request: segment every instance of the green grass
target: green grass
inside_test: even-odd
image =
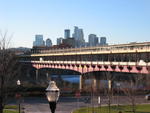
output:
[[[4,113],[18,113],[18,106],[14,105],[6,105],[4,109]]]
[[[73,113],[109,113],[108,109],[108,107],[106,106],[99,108],[98,107],[93,109],[91,107],[89,108],[82,108],[74,111]],[[111,106],[111,112],[110,113],[119,113],[117,112],[122,111],[122,113],[133,113],[131,107],[132,106],[126,106],[128,105],[124,106],[118,106],[120,107],[116,106]],[[136,113],[150,113],[150,104],[147,104],[143,105],[137,105],[136,108]]]
[[[18,109],[18,106],[14,105],[7,105],[6,104],[5,109]]]
[[[6,110],[5,108],[4,113],[20,113],[18,111],[10,110]]]

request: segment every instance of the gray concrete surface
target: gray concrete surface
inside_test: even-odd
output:
[[[22,102],[22,107],[26,108],[24,109],[25,113],[51,113],[50,111],[48,102],[47,102],[46,98],[42,97],[44,98],[36,97],[32,97],[28,98],[25,98],[23,104]],[[82,97],[78,102],[77,99],[72,97],[67,97],[69,98],[60,98],[60,99],[57,105],[56,112],[57,113],[70,113],[75,109],[82,107],[86,107],[91,106],[93,105],[90,103],[85,103],[83,98],[84,98],[86,97]],[[117,97],[117,96],[112,100],[112,104],[129,104],[129,101],[127,97],[123,96]],[[137,96],[136,99],[136,103],[139,104],[146,103],[150,104],[150,101],[145,100],[144,97],[145,96]],[[107,105],[107,98],[105,97],[101,97],[101,101],[102,105]],[[94,98],[93,106],[94,104],[94,106],[98,106],[97,102],[97,98]]]

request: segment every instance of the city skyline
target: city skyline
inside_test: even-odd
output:
[[[74,32],[73,32],[71,37],[70,33],[70,29],[64,29],[64,37],[61,37],[57,38],[57,44],[53,45],[53,44],[50,38],[46,39],[46,41],[44,41],[43,36],[43,34],[36,34],[35,36],[35,40],[33,42],[33,47],[50,47],[55,46],[57,45],[58,47],[62,45],[63,45],[74,48],[75,46],[75,48],[86,47],[93,46],[108,45],[106,39],[107,41],[106,37],[97,37],[97,35],[95,34],[89,34],[88,36],[88,40],[89,41],[85,42],[83,29],[78,27],[79,26],[74,26]]]
[[[150,16],[149,12],[150,12],[150,0],[128,0],[124,1],[116,0],[78,0],[74,1],[64,0],[63,1],[57,0],[53,1],[45,0],[41,2],[40,0],[21,0],[23,1],[17,0],[6,0],[4,1],[0,1],[0,11],[1,15],[0,22],[0,30],[4,33],[6,29],[9,35],[13,34],[12,43],[13,47],[21,47],[19,46],[28,47],[32,47],[32,43],[34,39],[35,34],[43,34],[44,40],[48,38],[52,40],[53,44],[56,44],[56,39],[60,37],[64,36],[64,29],[69,29],[73,32],[73,26],[77,26],[84,30],[84,38],[87,42],[89,34],[95,34],[99,36],[103,36],[107,37],[109,44],[116,43],[140,42],[149,41],[150,33],[149,31],[150,27],[150,21],[149,23]]]

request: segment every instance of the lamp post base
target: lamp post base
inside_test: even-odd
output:
[[[50,110],[51,108],[51,113],[55,113],[56,106],[56,102],[49,102]]]

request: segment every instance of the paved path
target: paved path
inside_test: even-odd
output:
[[[24,108],[25,113],[51,113],[50,110],[49,105],[46,99],[44,98],[27,98],[22,105],[23,107],[24,105],[25,110]],[[70,112],[79,107],[84,107],[86,104],[85,105],[83,101],[79,102],[76,102],[78,101],[74,98],[64,98],[59,100],[61,101],[59,102],[58,102],[56,110],[56,113],[72,113]]]
[[[50,113],[49,105],[48,104],[44,104],[40,103],[42,104],[25,104],[25,106],[23,106],[27,109],[25,109],[25,113]],[[73,103],[69,104],[71,103],[58,103],[56,111],[56,113],[69,113],[73,110],[75,106],[74,107]]]
[[[35,98],[26,98],[23,104],[22,105],[25,109],[24,108],[25,113],[51,113],[49,107],[49,105],[46,99],[47,98],[37,98],[33,97]],[[83,99],[78,102],[76,98],[61,98],[57,105],[56,112],[57,113],[71,113],[71,111],[80,107],[90,106],[90,103],[84,103]],[[137,103],[141,104],[142,103],[149,103],[150,105],[150,101],[147,101],[143,98],[145,97],[138,96],[137,98],[136,96]],[[120,97],[119,102],[119,104],[129,104],[128,101],[127,97]],[[102,104],[105,105],[107,104],[107,100],[104,96],[103,99]],[[113,104],[117,104],[118,100],[116,99],[114,99]],[[95,98],[95,102],[94,103],[96,107],[97,105],[97,101]]]

